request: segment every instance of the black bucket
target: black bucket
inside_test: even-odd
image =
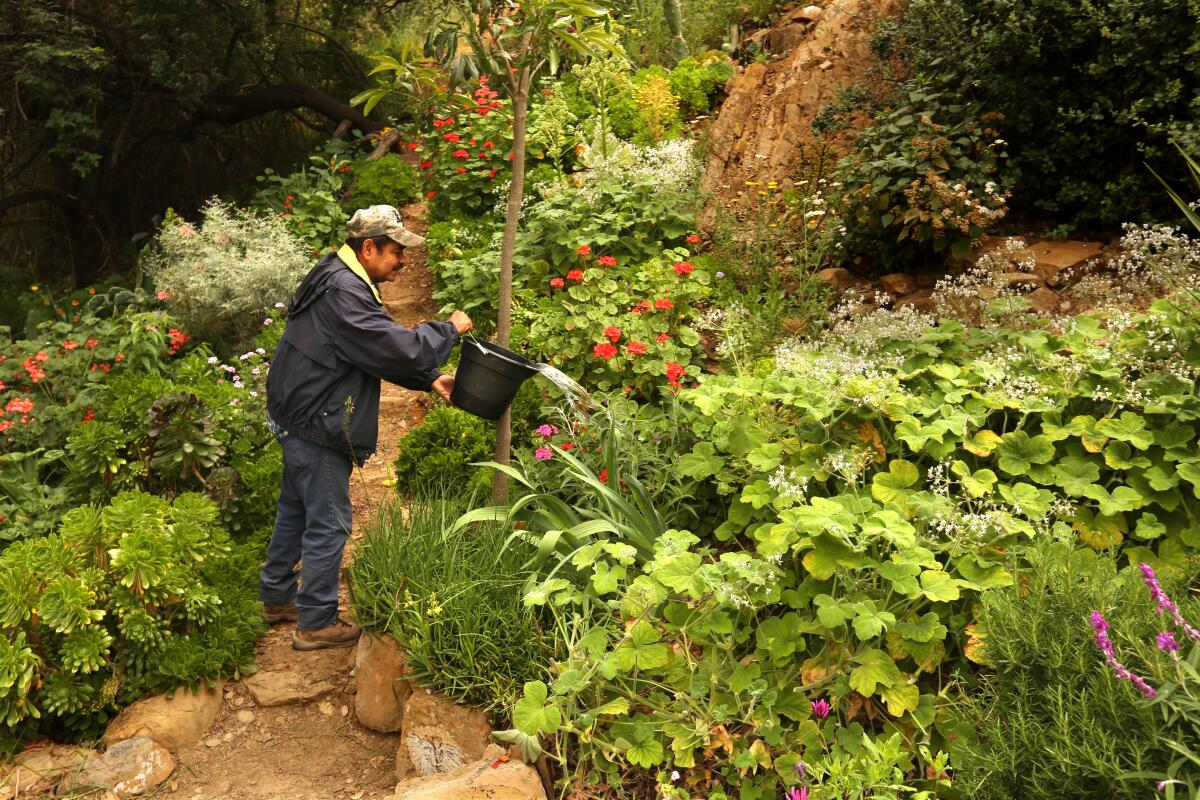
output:
[[[468,337],[462,340],[462,351],[450,400],[454,406],[487,420],[498,420],[509,406],[523,382],[538,372],[536,365],[527,359],[498,345]]]

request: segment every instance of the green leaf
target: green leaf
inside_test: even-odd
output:
[[[913,494],[920,479],[919,471],[914,463],[901,459],[893,459],[888,466],[888,472],[877,472],[874,476],[872,482],[872,496],[883,503],[892,503],[903,506],[909,496]]]
[[[618,664],[623,673],[638,670],[656,669],[667,664],[669,660],[669,647],[661,643],[661,634],[655,627],[645,620],[640,619],[630,628],[625,639],[615,652]]]
[[[650,738],[645,741],[632,744],[625,750],[626,759],[633,765],[645,768],[651,768],[663,762],[664,752],[661,742],[654,738]]]
[[[952,577],[943,571],[935,570],[926,570],[921,573],[920,580],[922,593],[931,601],[938,602],[952,601],[960,598],[960,590]]]
[[[900,684],[881,689],[879,693],[886,705],[890,715],[897,717],[901,716],[907,712],[916,710],[920,702],[920,691],[916,685],[907,683]]]
[[[1135,490],[1126,486],[1118,486],[1110,494],[1103,486],[1093,485],[1085,489],[1084,496],[1099,502],[1099,513],[1103,516],[1111,516],[1140,508],[1147,504],[1147,500]]]
[[[1099,466],[1092,460],[1082,456],[1070,455],[1060,460],[1054,467],[1054,481],[1070,496],[1082,496],[1086,488],[1099,480],[1100,474]]]
[[[872,603],[860,603],[856,605],[857,613],[852,624],[856,635],[862,642],[878,636],[896,622],[895,615],[887,611],[877,610]]]
[[[556,703],[547,704],[548,688],[541,680],[525,682],[523,690],[523,696],[515,705],[513,711],[513,722],[517,729],[531,736],[536,736],[542,733],[548,734],[556,732],[562,723],[561,713]]]
[[[905,639],[923,643],[938,639],[944,639],[948,631],[946,627],[942,624],[936,612],[927,612],[915,621],[903,621],[897,624],[894,630]]]
[[[1159,538],[1167,533],[1166,525],[1159,521],[1155,514],[1148,512],[1143,512],[1138,519],[1134,534],[1138,539],[1147,540]]]
[[[979,430],[963,442],[963,448],[979,457],[986,457],[990,455],[1002,441],[1002,437],[990,430]]]
[[[962,461],[955,461],[951,468],[952,473],[959,477],[963,489],[972,497],[982,497],[990,493],[997,480],[996,474],[991,469],[982,469],[972,472],[967,464]]]
[[[1036,464],[1046,464],[1054,457],[1054,444],[1046,435],[1030,436],[1024,431],[1014,431],[1003,436],[1000,444],[995,451],[1000,469],[1011,475],[1025,475]]]
[[[1010,485],[1004,483],[1000,488],[1000,494],[1012,508],[1013,512],[1034,520],[1044,517],[1048,511],[1054,499],[1053,493],[1036,487],[1028,483],[1022,482]]]
[[[1097,433],[1128,443],[1140,450],[1148,449],[1154,442],[1154,434],[1146,429],[1145,419],[1136,413],[1126,411],[1121,414],[1119,419],[1107,418],[1100,420],[1096,425]]]
[[[490,735],[490,739],[504,744],[517,745],[520,749],[522,758],[525,763],[533,763],[542,755],[543,751],[536,735],[530,735],[516,728],[502,731],[493,731]]]
[[[692,452],[684,455],[678,459],[677,470],[681,475],[700,480],[716,475],[725,465],[724,459],[716,455],[714,445],[710,442],[700,442],[694,446]]]
[[[852,670],[849,679],[850,687],[865,697],[875,694],[879,687],[888,688],[902,684],[905,678],[890,655],[881,649],[869,648],[852,659],[860,665]]]

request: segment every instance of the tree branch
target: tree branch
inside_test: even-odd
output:
[[[298,81],[288,81],[278,84],[258,87],[241,94],[216,94],[208,96],[191,121],[192,126],[207,122],[233,124],[274,111],[309,108],[329,119],[333,127],[348,119],[354,127],[366,133],[382,130],[386,123],[369,119],[359,111],[314,87]]]

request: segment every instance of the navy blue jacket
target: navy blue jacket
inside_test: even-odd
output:
[[[429,391],[460,336],[451,322],[425,322],[410,330],[393,322],[367,283],[332,252],[321,259],[296,290],[288,309],[288,324],[271,361],[267,378],[268,412],[272,420],[293,436],[347,453],[359,466],[377,450],[380,379],[411,389]]]

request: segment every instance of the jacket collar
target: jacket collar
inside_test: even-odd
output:
[[[350,271],[363,280],[371,290],[377,301],[382,303],[381,297],[377,287],[367,274],[364,268],[358,260],[354,251],[350,248],[348,244],[344,244],[337,252],[337,257],[346,264]]]

